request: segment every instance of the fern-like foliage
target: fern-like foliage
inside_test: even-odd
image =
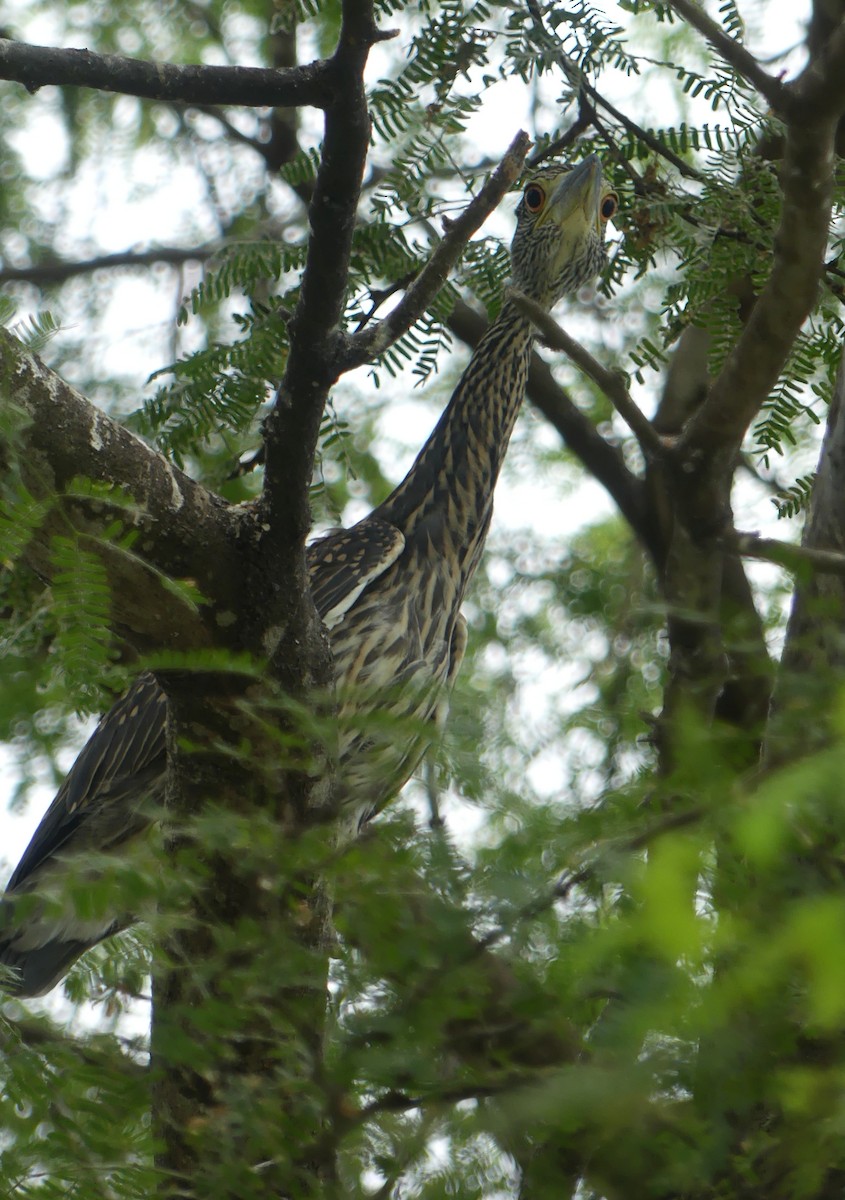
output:
[[[261,300],[252,298],[248,311],[233,314],[232,320],[243,336],[235,342],[217,342],[152,374],[151,379],[168,378],[144,407],[140,427],[154,437],[157,445],[181,464],[197,443],[215,436],[238,435],[249,429],[259,408],[268,400],[283,374],[288,342],[282,304],[294,301],[295,288],[283,298],[272,294]],[[304,263],[305,245],[263,242],[232,245],[197,286],[180,312],[181,322],[209,307],[227,302],[234,295],[250,299],[256,291],[265,291]]]
[[[495,316],[499,309],[505,285],[510,275],[510,256],[505,246],[491,238],[481,238],[470,243],[464,256],[462,280],[487,309],[489,316]]]
[[[153,379],[166,375],[169,379],[144,406],[144,418],[148,429],[153,432],[157,445],[181,465],[198,440],[243,433],[250,428],[260,407],[269,400],[282,375],[288,345],[285,323],[274,306],[251,313],[235,315],[235,321],[246,334],[242,340],[230,343],[216,343],[154,374]]]
[[[0,325],[9,328],[11,333],[33,353],[39,353],[61,328],[57,319],[48,309],[30,315],[15,324],[14,320],[17,310],[17,303],[13,297],[3,294],[0,298]]]
[[[783,454],[784,444],[794,445],[796,441],[793,425],[797,418],[805,416],[818,425],[820,420],[808,401],[811,383],[817,378],[819,366],[812,337],[802,333],[796,340],[786,369],[781,376],[772,392],[765,402],[760,417],[753,430],[756,451],[768,466],[770,453]]]
[[[54,645],[56,671],[61,677],[63,690],[73,697],[77,711],[98,711],[102,700],[101,683],[110,678],[113,656],[112,635],[110,623],[111,599],[107,573],[101,557],[81,536],[56,535],[51,539],[52,595],[56,626]],[[108,537],[120,534],[119,524],[108,530]]]
[[[42,525],[52,506],[51,500],[34,498],[21,483],[16,488],[0,499],[0,564],[9,571],[16,566],[35,533]]]
[[[189,309],[195,315],[206,307],[226,301],[234,292],[250,296],[257,287],[270,281],[275,282],[287,273],[300,271],[305,263],[306,244],[264,241],[233,243],[206,272],[202,281],[192,291],[187,305],[183,304],[177,316],[181,324],[187,322]]]
[[[30,315],[27,319],[14,327],[13,331],[16,337],[30,350],[34,353],[40,353],[59,331],[60,324],[53,314],[46,310],[39,313]]]
[[[814,472],[798,477],[792,485],[779,491],[776,496],[770,498],[775,508],[779,519],[792,518],[807,510],[811,498],[816,476]]]

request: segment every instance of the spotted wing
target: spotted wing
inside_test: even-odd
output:
[[[334,628],[368,586],[394,563],[404,551],[405,539],[399,528],[377,518],[368,517],[349,529],[338,529],[315,541],[307,549],[312,593],[315,605],[324,623],[329,630]]]
[[[11,892],[25,888],[37,871],[69,842],[86,822],[97,832],[97,849],[106,849],[132,835],[146,823],[138,808],[163,775],[166,760],[165,735],[166,697],[151,674],[143,674],[102,719],[68,774],[9,881],[7,891]]]

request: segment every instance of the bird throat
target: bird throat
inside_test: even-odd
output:
[[[530,322],[508,301],[481,339],[442,416],[405,478],[375,513],[403,531],[408,551],[414,547],[443,556],[458,595],[462,596],[478,564],[492,516],[493,492],[525,392],[533,334]]]

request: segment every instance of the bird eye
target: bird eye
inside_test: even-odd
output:
[[[545,202],[545,192],[538,184],[530,184],[525,188],[524,195],[524,200],[527,210],[532,213],[538,213],[542,208]]]
[[[610,193],[603,198],[601,203],[600,210],[601,217],[603,221],[609,221],[614,215],[618,208],[618,196],[614,193]]]

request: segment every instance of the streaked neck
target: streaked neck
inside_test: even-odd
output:
[[[524,395],[532,341],[532,324],[507,301],[479,342],[468,365],[438,423],[404,480],[375,513],[399,527],[408,539],[430,540],[437,551],[453,555],[464,587],[478,561],[492,513],[493,492]]]

